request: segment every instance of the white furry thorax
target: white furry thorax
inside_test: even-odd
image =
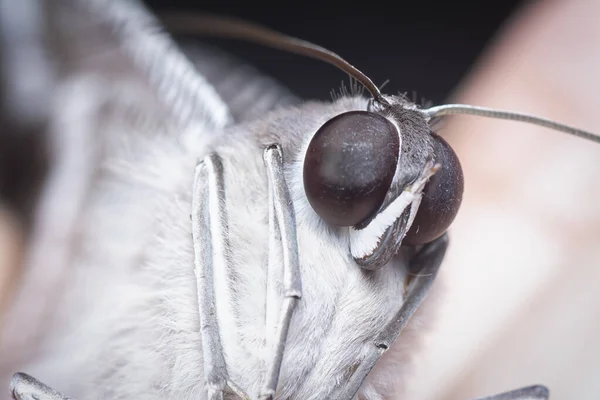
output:
[[[295,207],[303,292],[291,324],[276,398],[286,399],[325,399],[333,387],[346,379],[377,332],[400,306],[405,292],[406,264],[401,253],[379,271],[367,272],[355,264],[350,253],[348,230],[328,228],[307,204],[302,183],[302,159],[309,141],[320,125],[337,113],[365,107],[365,99],[343,98],[332,104],[306,103],[294,109],[279,109],[260,119],[210,136],[199,127],[198,136],[203,138],[201,143],[189,138],[183,141],[168,126],[155,133],[125,131],[118,125],[112,128],[111,152],[102,161],[77,227],[78,237],[70,257],[69,280],[54,308],[52,319],[29,362],[23,361],[20,369],[68,395],[80,399],[201,399],[204,395],[203,368],[191,232],[191,190],[195,162],[214,150],[223,158],[231,251],[229,258],[237,274],[235,317],[237,330],[221,331],[229,377],[255,398],[266,370],[267,351],[264,344],[268,324],[274,315],[267,315],[267,294],[268,222],[268,187],[262,155],[263,146],[276,141],[282,144],[286,176]],[[376,366],[359,393],[359,398],[372,400],[388,398],[404,376],[413,339],[405,332]]]

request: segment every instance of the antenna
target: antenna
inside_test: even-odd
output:
[[[518,121],[546,127],[554,130],[566,133],[595,142],[600,143],[600,135],[569,126],[547,119],[528,114],[509,111],[483,107],[460,104],[448,104],[433,107],[422,110],[429,118],[434,118],[449,115],[471,115],[487,117],[491,118]]]
[[[174,33],[185,34],[210,35],[217,37],[223,37],[239,39],[264,45],[273,48],[309,57],[326,62],[349,74],[364,86],[370,93],[375,101],[385,105],[391,105],[383,96],[379,88],[363,73],[337,54],[327,49],[307,41],[283,34],[265,27],[243,20],[210,14],[194,14],[178,12],[162,13],[161,22]],[[483,107],[461,104],[448,104],[428,108],[421,111],[430,119],[447,115],[453,115],[462,114],[517,121],[538,125],[600,143],[600,135],[566,125],[547,119],[528,114]]]
[[[277,49],[309,57],[326,62],[349,74],[366,88],[377,102],[388,105],[388,101],[384,98],[379,89],[366,75],[335,53],[327,49],[304,40],[289,36],[253,23],[233,18],[207,14],[171,13],[163,13],[161,20],[173,33],[209,35],[239,39],[257,43]]]

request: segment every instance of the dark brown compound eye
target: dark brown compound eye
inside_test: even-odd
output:
[[[429,243],[444,234],[456,216],[462,201],[464,185],[462,169],[458,157],[448,143],[437,134],[433,133],[435,161],[441,165],[441,169],[434,175],[430,179],[424,187],[422,200],[412,225],[404,239],[402,244],[419,245]]]
[[[378,211],[390,187],[397,165],[399,154],[399,136],[396,128],[391,122],[381,115],[365,111],[352,111],[338,115],[322,125],[311,140],[305,157],[303,175],[305,192],[309,202],[316,213],[328,223],[339,226],[354,226],[365,220]]]

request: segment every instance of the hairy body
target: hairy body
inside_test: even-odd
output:
[[[56,163],[51,170],[38,207],[37,233],[31,245],[24,285],[8,314],[3,341],[3,383],[17,370],[25,371],[74,398],[201,398],[204,392],[203,366],[190,223],[193,172],[197,161],[214,151],[223,158],[231,251],[227,256],[236,274],[231,277],[235,294],[233,302],[217,302],[226,361],[231,378],[253,397],[258,393],[270,352],[265,344],[279,315],[278,295],[268,291],[268,189],[262,151],[269,143],[279,143],[283,148],[285,171],[296,214],[303,297],[292,320],[279,385],[279,397],[293,399],[322,399],[340,381],[348,378],[378,332],[403,302],[407,283],[406,254],[399,253],[387,267],[372,272],[359,269],[350,255],[348,231],[327,226],[309,206],[302,183],[302,161],[310,138],[325,121],[345,111],[367,109],[367,98],[346,95],[332,103],[309,102],[298,105],[291,95],[269,81],[253,89],[256,96],[230,99],[232,113],[239,120],[219,128],[210,122],[193,124],[182,130],[160,106],[158,98],[109,45],[110,41],[98,43],[104,52],[93,51],[78,43],[87,55],[73,57],[75,68],[61,84],[50,126],[56,146]],[[408,328],[404,338],[382,358],[358,395],[365,399],[382,399],[399,388],[417,339]],[[219,95],[228,98],[218,83],[232,77],[224,74],[213,81]],[[225,282],[217,283],[217,297],[228,298]],[[200,51],[198,68],[208,67],[210,57]],[[283,106],[273,109],[274,97]]]

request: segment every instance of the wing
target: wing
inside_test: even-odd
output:
[[[235,122],[239,123],[262,116],[268,111],[278,107],[297,104],[301,101],[292,93],[273,79],[260,73],[256,68],[215,47],[188,40],[180,42],[182,49],[192,62],[200,73],[213,87],[227,105]]]
[[[178,49],[168,36],[162,33],[153,17],[136,2],[89,1],[65,0],[49,4],[34,0],[28,0],[15,5],[8,1],[2,1],[3,105],[3,131],[0,137],[3,151],[2,196],[24,215],[32,212],[31,207],[24,207],[21,203],[30,196],[31,188],[77,150],[77,146],[92,144],[99,149],[111,140],[105,132],[98,133],[93,121],[95,117],[122,119],[122,125],[139,123],[131,118],[136,113],[149,124],[177,124],[179,134],[192,125],[197,130],[218,132],[232,119],[228,108],[209,82],[197,73],[193,65]],[[87,126],[80,125],[77,117],[88,120]],[[28,166],[33,158],[37,166],[34,170]],[[77,131],[75,141],[67,132]],[[100,161],[91,158],[84,162],[89,164]],[[122,109],[128,109],[117,116],[113,115]]]
[[[0,136],[0,195],[3,201],[21,216],[28,226],[27,249],[15,295],[3,322],[0,372],[6,377],[43,346],[40,341],[48,326],[63,325],[65,321],[57,316],[63,294],[69,292],[76,275],[73,265],[82,257],[92,258],[100,265],[136,265],[135,257],[146,236],[148,216],[170,190],[167,165],[174,159],[192,163],[209,148],[212,137],[219,136],[227,125],[257,115],[277,105],[295,102],[295,97],[275,83],[230,57],[208,48],[186,43],[186,56],[169,36],[162,32],[154,17],[136,1],[64,0],[55,2],[2,0],[0,12],[2,77],[2,130]],[[96,255],[89,244],[114,236],[121,245],[104,256]],[[127,217],[127,229],[114,218],[119,214]]]

